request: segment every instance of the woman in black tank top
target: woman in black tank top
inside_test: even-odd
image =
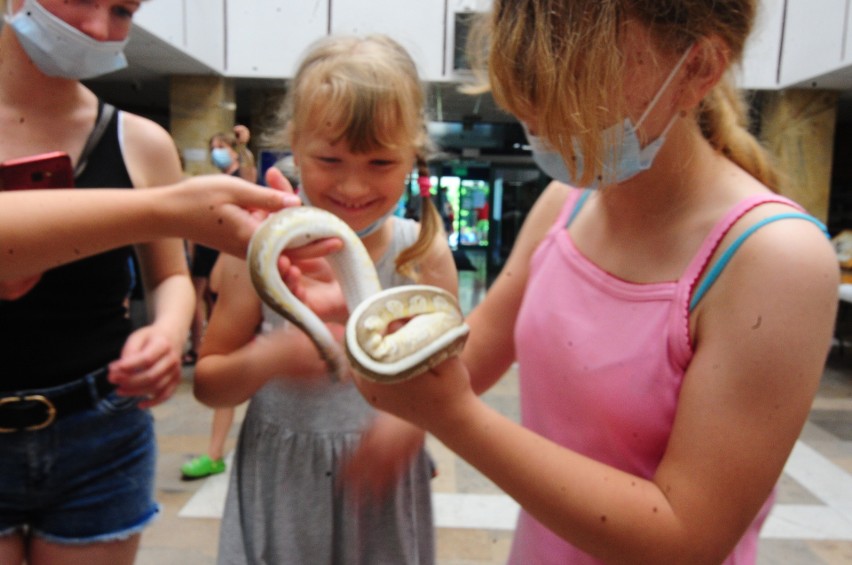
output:
[[[189,324],[194,297],[180,239],[157,239],[136,248],[123,247],[45,271],[40,275],[0,285],[0,360],[3,376],[0,394],[0,518],[0,548],[0,563],[68,562],[132,563],[142,528],[158,513],[153,496],[155,453],[152,419],[146,408],[169,398],[180,380],[180,354]],[[177,152],[168,133],[149,119],[116,111],[101,101],[79,81],[116,70],[127,64],[122,53],[139,1],[67,2],[60,0],[12,0],[10,17],[0,33],[0,124],[7,135],[0,139],[0,160],[62,150],[73,158],[76,190],[109,187],[133,189],[175,183],[182,177]],[[131,258],[137,253],[140,279],[145,286],[151,314],[150,324],[135,330],[131,326],[126,303],[132,284]]]

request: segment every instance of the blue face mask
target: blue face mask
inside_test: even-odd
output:
[[[229,151],[227,148],[219,147],[211,149],[211,159],[213,163],[219,170],[224,171],[231,167],[233,163],[233,160]]]
[[[21,8],[15,15],[6,15],[5,20],[13,29],[20,44],[31,60],[45,75],[79,80],[91,78],[119,70],[127,66],[127,61],[122,51],[129,40],[119,41],[97,41],[57,17],[44,8],[35,0],[26,0]]]
[[[685,61],[690,50],[687,50],[675,66],[635,125],[629,118],[604,130],[601,134],[606,153],[601,177],[592,181],[584,188],[597,188],[603,184],[619,184],[650,168],[669,131],[678,116],[673,117],[658,138],[642,148],[637,131],[661,97]],[[583,173],[583,156],[577,141],[573,140],[573,152],[576,163],[576,175],[572,176],[561,154],[555,151],[547,141],[530,133],[525,124],[523,125],[531,148],[534,160],[541,170],[553,179],[577,187],[577,179],[581,178]],[[620,143],[620,147],[615,146]]]

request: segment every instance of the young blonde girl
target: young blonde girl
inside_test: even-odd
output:
[[[244,262],[227,256],[222,286],[196,368],[195,393],[201,401],[213,406],[235,405],[252,397],[239,439],[220,537],[219,563],[430,563],[434,561],[429,460],[423,448],[424,433],[405,422],[371,409],[352,384],[333,384],[326,378],[307,378],[327,371],[315,349],[303,334],[261,304],[252,287]],[[358,232],[375,263],[384,287],[417,281],[457,292],[457,277],[437,213],[427,202],[425,226],[390,215],[402,195],[407,178],[427,144],[423,116],[423,95],[413,60],[398,44],[381,35],[364,38],[336,37],[319,42],[307,55],[292,82],[287,109],[287,136],[299,169],[303,199],[337,215]]]
[[[538,161],[554,176],[573,185],[602,189],[579,190],[555,181],[536,204],[501,275],[469,319],[470,337],[461,360],[449,360],[434,374],[390,387],[359,381],[364,397],[430,431],[514,497],[523,506],[509,563],[755,563],[759,529],[771,507],[773,488],[806,419],[830,344],[838,283],[836,258],[824,233],[795,203],[775,195],[776,177],[765,154],[745,129],[741,105],[724,74],[741,55],[757,7],[754,0],[569,0],[496,0],[487,30],[490,81],[496,100],[526,123]],[[517,358],[520,367],[522,426],[506,419],[477,399]]]

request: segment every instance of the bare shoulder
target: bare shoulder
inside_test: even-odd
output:
[[[732,250],[731,266],[733,273],[764,280],[774,280],[768,292],[784,292],[782,279],[790,283],[818,280],[826,281],[826,286],[835,290],[838,282],[839,270],[836,254],[821,222],[812,216],[785,202],[767,202],[752,208],[736,221],[722,242],[720,249],[726,249],[740,241],[742,246]],[[736,183],[742,194],[756,195],[767,190],[756,179],[724,160],[724,165],[733,171],[731,175],[719,174],[720,182]]]
[[[148,187],[174,183],[180,180],[182,173],[176,145],[170,135],[163,127],[151,120],[131,113],[122,112],[121,117],[124,156],[127,167],[135,186],[140,187]]]
[[[839,273],[839,267],[835,250],[821,225],[783,204],[770,204],[759,207],[754,213],[745,216],[739,230],[754,232],[742,243],[743,253],[749,266],[758,276],[765,275],[779,283],[782,278],[793,283],[797,281],[821,284],[836,293]]]
[[[835,315],[839,285],[839,267],[834,249],[822,227],[784,204],[765,204],[742,217],[720,247],[729,255],[728,262],[720,265],[719,274],[696,309],[697,338],[701,341],[703,321],[712,320],[719,323],[711,325],[723,329],[722,335],[730,336],[739,316],[751,316],[753,326],[761,320],[763,331],[769,315],[778,321],[775,346],[794,333],[792,327],[805,328],[813,335],[819,334],[828,339]],[[740,322],[745,328],[747,320],[743,318]],[[713,260],[718,262],[721,253]]]
[[[526,254],[535,249],[552,226],[561,212],[572,187],[556,181],[552,181],[534,204],[524,223],[514,246],[513,253],[516,249]]]

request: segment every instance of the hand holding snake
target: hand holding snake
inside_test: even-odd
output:
[[[340,219],[328,212],[312,207],[296,207],[283,210],[267,218],[254,235],[249,246],[248,261],[252,281],[261,299],[274,310],[300,328],[310,337],[329,366],[333,379],[346,380],[351,366],[364,377],[377,382],[390,383],[411,378],[422,373],[460,351],[469,332],[455,297],[441,288],[424,285],[411,285],[382,290],[372,260],[356,234]],[[319,317],[297,299],[283,281],[278,270],[278,258],[284,249],[302,246],[329,237],[340,238],[344,244],[343,250],[332,255],[328,259],[341,285],[350,314],[346,327],[343,349],[337,342]],[[388,331],[395,322],[408,322],[396,332]]]

